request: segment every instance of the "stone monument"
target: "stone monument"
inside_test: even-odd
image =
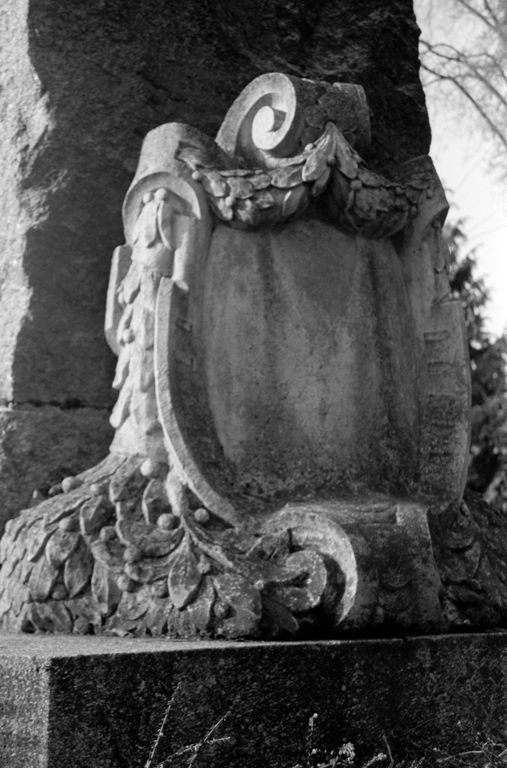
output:
[[[109,455],[101,464],[52,488],[49,497],[8,522],[0,550],[0,623],[9,630],[182,637],[266,638],[335,636],[402,630],[444,630],[461,619],[434,555],[429,519],[440,543],[440,560],[446,560],[449,531],[463,537],[462,499],[469,446],[469,376],[460,303],[450,297],[441,229],[448,206],[430,158],[423,156],[399,165],[389,179],[369,169],[361,157],[370,146],[369,109],[362,87],[270,73],[255,78],[231,105],[215,140],[182,123],[165,124],[148,133],[123,208],[125,241],[113,255],[106,314],[105,335],[118,360],[113,386],[120,392],[110,421],[116,432]],[[447,570],[447,582],[462,567],[463,556]]]

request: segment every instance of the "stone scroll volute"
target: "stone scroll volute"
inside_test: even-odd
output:
[[[1,545],[1,624],[10,629],[145,635],[240,637],[325,636],[390,627],[419,630],[446,628],[439,600],[441,586],[426,519],[461,498],[468,451],[469,388],[463,326],[458,305],[450,299],[440,227],[445,216],[445,198],[429,158],[416,158],[389,180],[369,169],[359,155],[369,146],[369,110],[360,86],[308,81],[273,72],[250,83],[229,110],[215,141],[181,123],[164,124],[147,135],[123,211],[126,243],[114,252],[106,314],[106,338],[118,358],[114,387],[120,391],[111,420],[116,432],[109,457],[100,465],[54,489],[51,496],[10,522]]]

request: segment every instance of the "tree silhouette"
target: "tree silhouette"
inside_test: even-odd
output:
[[[485,329],[485,320],[489,294],[482,278],[477,276],[474,250],[468,248],[463,219],[445,226],[444,233],[450,252],[450,282],[453,295],[461,299],[465,316],[471,367],[472,393],[472,439],[468,486],[472,490],[481,493],[488,502],[499,505],[507,512],[507,374],[506,369],[507,341],[505,337],[493,338]]]

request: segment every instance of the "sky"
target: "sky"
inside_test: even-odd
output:
[[[426,96],[432,131],[431,154],[438,172],[446,189],[452,206],[450,215],[454,220],[459,217],[465,220],[464,229],[471,247],[476,248],[477,275],[483,277],[490,292],[490,301],[486,308],[487,322],[486,329],[496,337],[507,331],[507,185],[498,181],[491,167],[491,149],[478,129],[476,119],[468,120],[450,100],[443,98],[436,84],[426,88]],[[436,3],[426,0],[414,0],[418,22],[424,37],[432,42],[447,42],[459,47],[462,40],[475,32],[474,25],[482,25],[479,20],[458,18],[450,12],[453,0],[446,0]]]

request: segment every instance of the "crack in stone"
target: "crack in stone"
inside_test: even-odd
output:
[[[62,401],[50,400],[46,401],[34,399],[32,400],[20,401],[4,399],[0,399],[0,407],[12,409],[22,409],[27,406],[38,408],[52,407],[64,411],[74,411],[84,409],[109,412],[111,411],[112,406],[100,405],[83,402],[76,398],[69,398]]]

